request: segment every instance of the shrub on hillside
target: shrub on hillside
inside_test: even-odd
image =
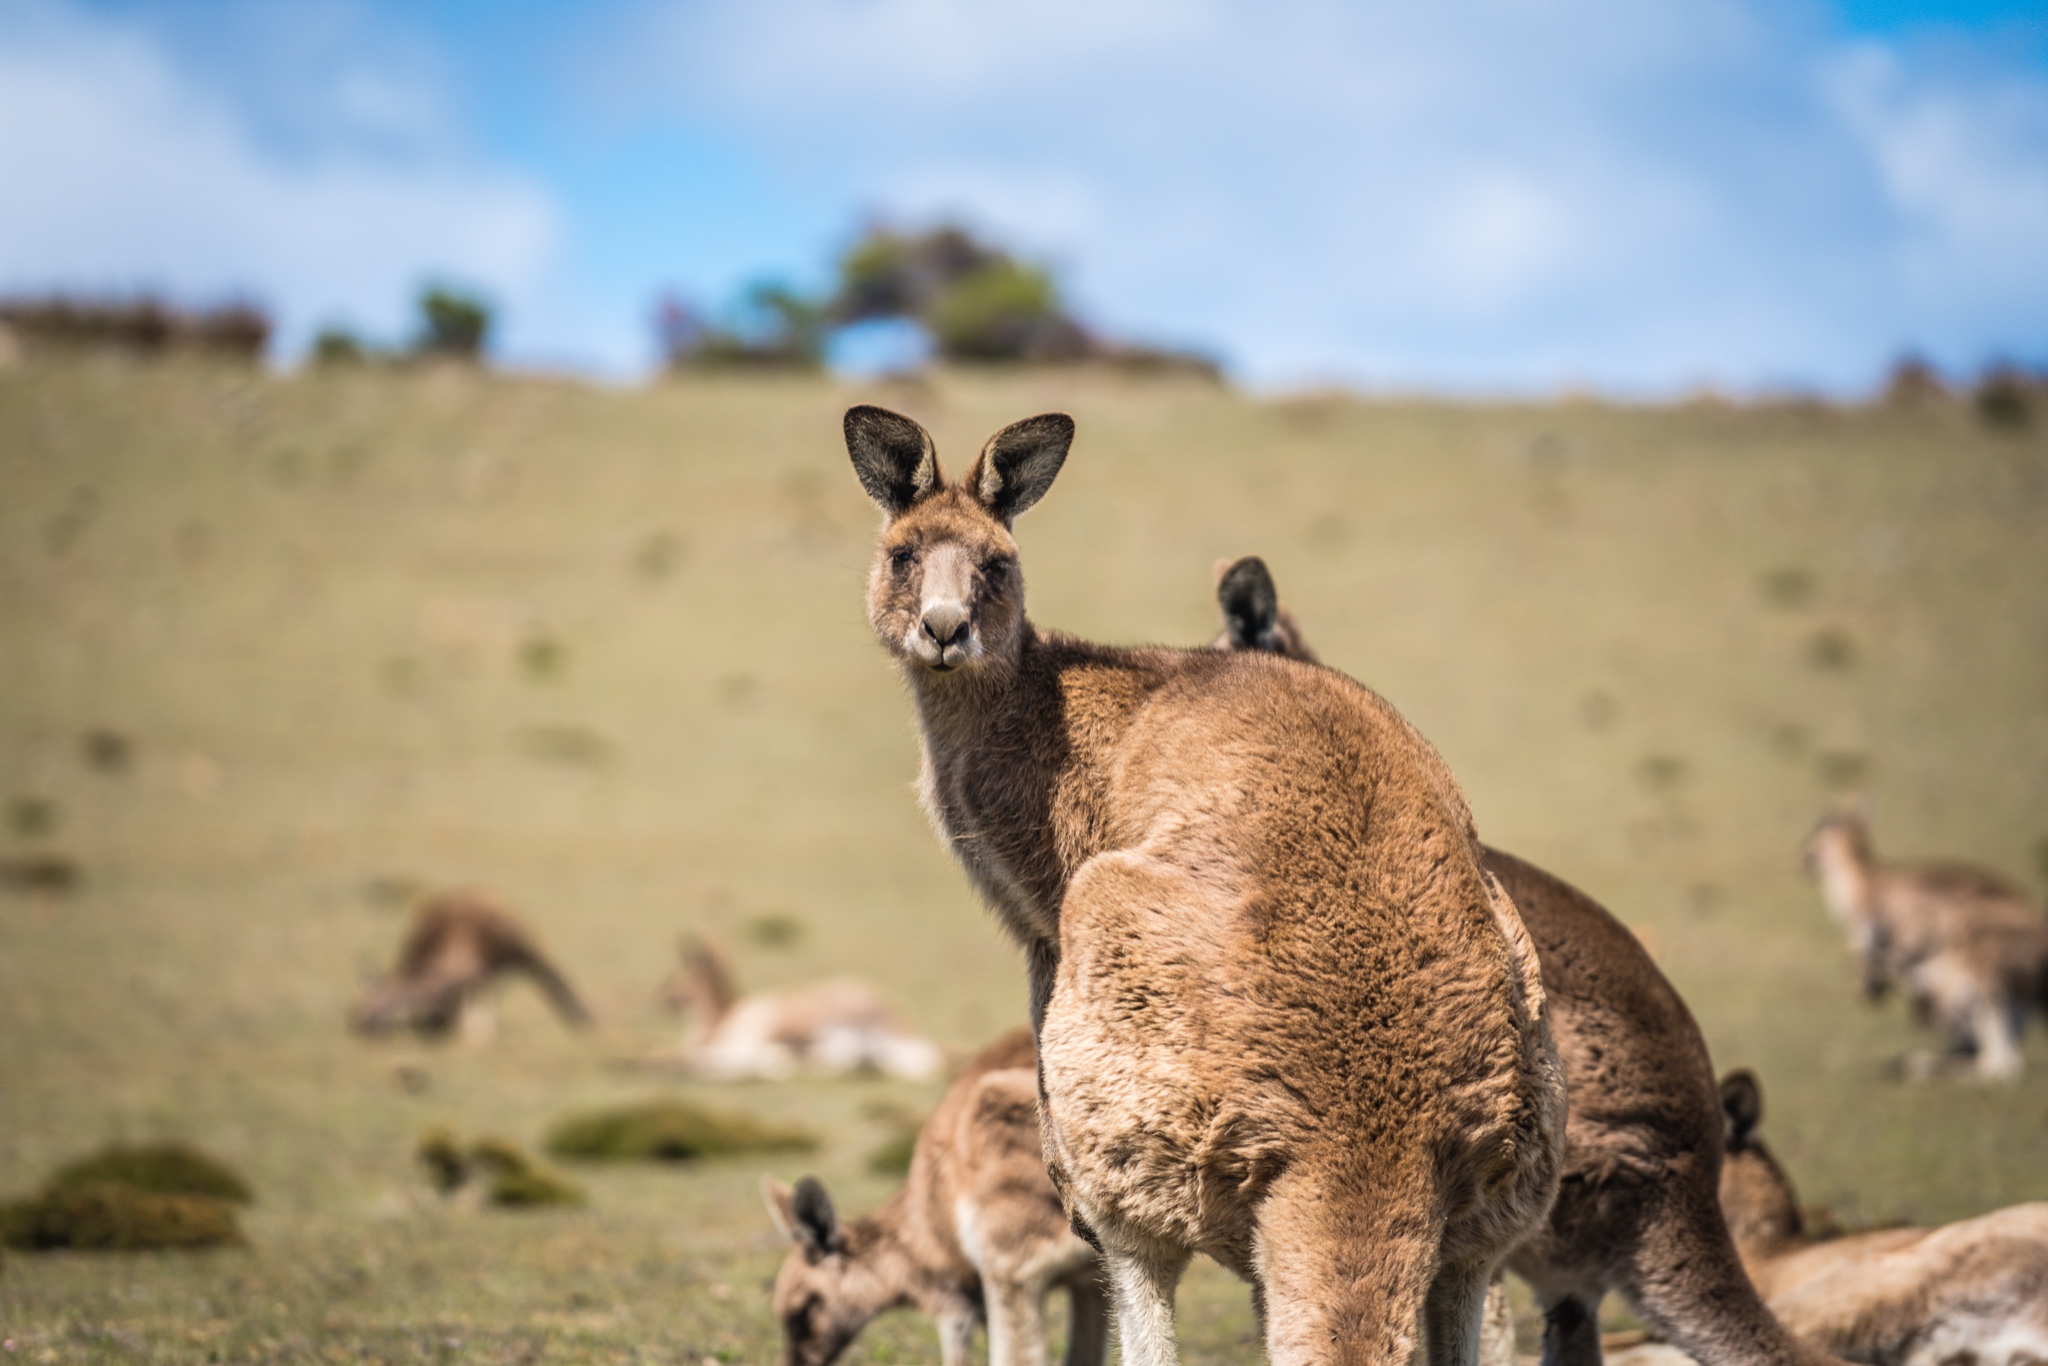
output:
[[[480,357],[484,349],[492,319],[490,306],[476,296],[450,287],[437,285],[426,288],[419,299],[420,333],[416,348],[423,354],[473,361]]]
[[[180,309],[148,295],[130,299],[95,299],[57,296],[0,300],[0,320],[25,349],[46,351],[111,350],[145,357],[181,353],[252,362],[262,358],[271,332],[271,319],[261,310],[247,303],[233,303],[210,309]]]

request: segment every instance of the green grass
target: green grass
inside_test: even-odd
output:
[[[819,1133],[816,1154],[578,1168],[586,1205],[505,1212],[440,1199],[413,1154],[435,1125],[537,1145],[558,1115],[642,1099],[647,1080],[612,1065],[673,1039],[652,998],[685,929],[728,943],[749,988],[853,971],[881,983],[906,1018],[962,1054],[1024,1018],[1021,968],[916,811],[910,710],[859,605],[875,515],[845,466],[837,414],[856,398],[890,403],[927,421],[956,473],[997,425],[1054,406],[1075,412],[1082,435],[1057,488],[1020,526],[1034,618],[1106,640],[1196,642],[1213,636],[1212,560],[1259,552],[1325,658],[1382,690],[1444,750],[1488,837],[1582,884],[1636,928],[1694,1006],[1721,1066],[1754,1065],[1768,1086],[1767,1132],[1809,1199],[1856,1223],[1948,1219],[2048,1192],[2048,1048],[2033,1034],[2030,1077],[2011,1089],[1887,1082],[1885,1063],[1922,1041],[1897,1006],[1871,1011],[1797,864],[1798,843],[1823,803],[1853,783],[1873,792],[1880,848],[1972,858],[2036,882],[2048,808],[2048,435],[1985,427],[1967,405],[1844,411],[1815,406],[1454,406],[1314,397],[1266,404],[1205,387],[1038,375],[858,393],[819,381],[697,380],[631,392],[448,372],[271,378],[193,368],[87,363],[0,371],[0,810],[0,1198],[27,1193],[62,1161],[111,1141],[187,1140],[234,1163],[262,1198],[242,1219],[247,1248],[180,1254],[10,1256],[0,1276],[0,1327],[24,1361],[772,1361],[766,1285],[784,1250],[758,1203],[757,1177],[817,1171],[849,1215],[887,1196],[866,1156],[939,1090],[879,1080],[673,1088],[689,1102]],[[564,1032],[528,988],[510,989],[490,1049],[365,1044],[342,1029],[360,968],[389,963],[409,888],[485,885],[524,915],[600,1017],[589,1035]],[[1256,1360],[1243,1289],[1200,1266],[1182,1296],[1189,1363]],[[907,1314],[871,1328],[852,1361],[931,1360],[931,1330]]]

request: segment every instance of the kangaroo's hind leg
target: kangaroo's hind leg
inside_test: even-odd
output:
[[[1115,1304],[1115,1320],[1124,1366],[1177,1366],[1177,1349],[1174,1326],[1174,1292],[1191,1256],[1186,1251],[1161,1244],[1138,1252],[1104,1249],[1103,1262]]]
[[[1485,1320],[1485,1310],[1492,1268],[1484,1264],[1440,1265],[1429,1289],[1423,1310],[1430,1366],[1479,1366]]]

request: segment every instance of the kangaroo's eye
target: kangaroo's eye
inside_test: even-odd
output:
[[[983,575],[992,580],[1000,580],[1014,569],[1014,561],[1004,555],[987,560],[982,567]]]
[[[901,547],[892,552],[890,556],[890,564],[893,569],[899,572],[906,570],[916,561],[917,555],[914,549],[907,547]]]

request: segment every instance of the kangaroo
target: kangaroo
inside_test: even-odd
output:
[[[1793,1186],[1757,1132],[1762,1116],[1762,1091],[1754,1074],[1740,1069],[1722,1081],[1727,1153],[1720,1180],[1721,1198],[1746,1266],[1775,1313],[1799,1336],[1850,1360],[1874,1366],[1934,1366],[1961,1362],[1981,1366],[2037,1366],[2048,1361],[2048,1203],[2022,1204],[1934,1229],[1894,1228],[1817,1241],[1807,1235]]]
[[[997,432],[963,480],[946,481],[930,436],[912,420],[865,405],[845,414],[845,441],[858,478],[885,515],[866,595],[871,627],[900,666],[919,717],[922,803],[985,901],[1025,949],[1048,1166],[1075,1229],[1101,1250],[1127,1366],[1172,1366],[1174,1289],[1192,1253],[1203,1252],[1254,1285],[1273,1362],[1406,1363],[1424,1341],[1434,1366],[1474,1362],[1492,1269],[1539,1224],[1556,1191],[1564,1096],[1533,949],[1510,900],[1483,870],[1470,812],[1442,759],[1384,700],[1341,675],[1269,654],[1101,646],[1030,625],[1011,525],[1051,486],[1075,435],[1071,417],[1044,414]]]
[[[1037,1110],[1036,1048],[1027,1029],[1005,1035],[966,1064],[918,1135],[907,1184],[876,1214],[842,1227],[823,1186],[807,1176],[794,1188],[764,1179],[764,1193],[774,1222],[795,1244],[776,1279],[772,1303],[785,1332],[785,1366],[830,1366],[871,1318],[890,1308],[913,1305],[937,1321],[944,1366],[967,1366],[976,1324],[988,1329],[990,1366],[1046,1366],[1043,1299],[1055,1285],[1069,1292],[1070,1314],[1066,1366],[1102,1366],[1106,1335],[1106,1308],[1094,1251],[1072,1233],[1044,1165]]]
[[[868,1069],[919,1082],[937,1077],[945,1060],[937,1046],[898,1022],[873,987],[856,978],[837,978],[783,991],[738,996],[722,956],[707,941],[691,937],[682,944],[683,963],[661,989],[662,1004],[692,1019],[692,1034],[672,1056],[689,1069],[717,1079],[783,1079],[807,1070],[830,1075]]]
[[[1823,1354],[1794,1340],[1770,1314],[1745,1276],[1719,1204],[1721,1114],[1708,1049],[1687,1007],[1632,933],[1598,903],[1561,879],[1498,849],[1482,847],[1482,863],[1511,896],[1534,943],[1570,1101],[1561,1187],[1546,1225],[1512,1254],[1506,1265],[1530,1285],[1544,1311],[1544,1366],[1595,1366],[1602,1359],[1597,1310],[1608,1289],[1619,1292],[1639,1317],[1708,1366],[1822,1362]],[[1218,601],[1230,626],[1212,648],[1262,649],[1312,660],[1299,625],[1282,613],[1269,571],[1257,557],[1245,557],[1217,576]]]
[[[2048,1006],[2048,921],[2020,890],[1992,873],[1958,863],[1886,864],[1875,857],[1863,813],[1846,809],[1823,817],[1806,844],[1806,864],[1819,881],[1824,903],[1859,959],[1866,996],[1878,1001],[1895,982],[1904,985],[1917,1016],[1942,1028],[1952,1040],[1947,1058],[1936,1063],[1914,1060],[1916,1070],[1931,1071],[1974,1060],[1975,1073],[1984,1079],[2015,1079],[2024,1071],[2021,1039],[2029,1013],[2037,1006]]]
[[[373,1036],[407,1028],[428,1039],[447,1036],[461,1021],[467,1034],[478,1037],[488,1029],[480,1023],[484,993],[496,981],[511,973],[525,973],[540,987],[564,1022],[580,1027],[592,1023],[590,1014],[525,928],[508,910],[484,893],[460,889],[433,896],[418,907],[392,973],[372,980],[364,998],[351,1013],[351,1026],[358,1032]]]

